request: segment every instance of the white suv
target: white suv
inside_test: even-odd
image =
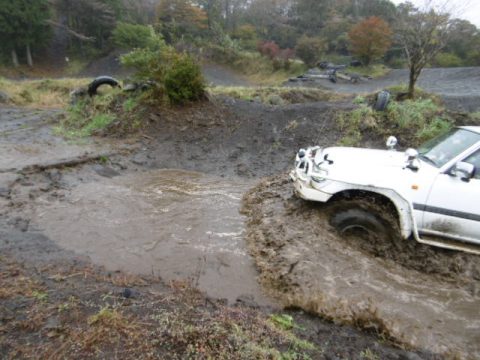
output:
[[[334,208],[331,222],[340,232],[365,231],[373,235],[390,236],[397,231],[404,239],[413,237],[419,242],[450,249],[459,250],[480,254],[480,126],[455,128],[447,134],[427,143],[418,150],[410,149],[405,152],[395,152],[396,139],[392,137],[386,142],[391,150],[379,150],[341,147],[300,149],[296,157],[295,168],[290,174],[294,184],[296,194],[306,200],[343,204]]]

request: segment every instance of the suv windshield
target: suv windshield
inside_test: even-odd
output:
[[[441,167],[479,141],[480,141],[480,134],[463,129],[455,129],[445,134],[428,142],[419,148],[419,154],[421,159],[437,167]]]

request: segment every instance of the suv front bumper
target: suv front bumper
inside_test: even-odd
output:
[[[332,195],[317,189],[312,186],[312,182],[311,178],[307,176],[307,177],[303,178],[298,175],[296,170],[292,170],[290,173],[290,177],[294,184],[294,191],[296,195],[305,200],[324,202],[326,202],[330,199]]]

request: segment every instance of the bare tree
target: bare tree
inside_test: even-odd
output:
[[[399,15],[395,30],[399,43],[403,46],[410,71],[409,78],[408,98],[413,98],[415,90],[416,83],[424,67],[432,61],[436,56],[445,46],[448,40],[448,31],[451,21],[451,17],[445,5],[440,8],[434,6],[432,0],[428,0],[423,8],[414,7],[412,3],[408,2],[399,6]]]

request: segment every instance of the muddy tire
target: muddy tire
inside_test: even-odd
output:
[[[108,85],[114,88],[116,87],[120,87],[120,85],[119,81],[111,77],[107,76],[101,76],[99,77],[98,77],[88,85],[88,95],[92,97],[96,95],[97,93],[98,88],[104,85]]]
[[[373,205],[369,206],[364,203],[353,201],[342,201],[330,208],[330,223],[342,236],[355,236],[371,240],[375,242],[380,241],[394,241],[398,228],[395,226],[382,215],[383,211],[380,207]]]
[[[379,92],[377,95],[376,101],[374,105],[374,110],[379,111],[384,111],[387,107],[389,103],[390,99],[391,96],[389,92],[384,90],[384,91]]]

